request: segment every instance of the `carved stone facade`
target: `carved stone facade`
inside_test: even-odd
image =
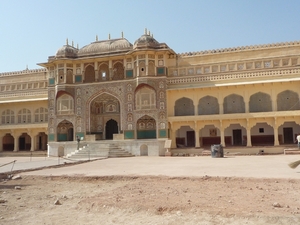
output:
[[[300,133],[300,106],[299,102],[300,70],[300,42],[294,42],[223,49],[177,54],[164,43],[160,43],[146,32],[132,44],[123,37],[93,42],[79,49],[67,43],[44,63],[40,63],[45,69],[0,74],[1,105],[0,150],[19,150],[20,143],[25,149],[36,150],[45,148],[45,136],[49,143],[75,141],[77,135],[85,140],[112,140],[115,134],[122,135],[124,140],[157,140],[172,139],[172,148],[185,146],[190,147],[204,147],[213,144],[221,144],[225,146],[239,146],[284,145],[293,144],[296,134]]]

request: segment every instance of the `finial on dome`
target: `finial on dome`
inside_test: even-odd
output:
[[[109,32],[108,38],[110,41],[111,37],[110,33]]]
[[[147,28],[145,28],[145,33],[147,36]]]
[[[66,45],[68,45],[68,37],[66,40]]]
[[[124,34],[122,30],[121,35],[121,37],[124,38]]]
[[[98,35],[96,35],[96,41],[98,41]]]

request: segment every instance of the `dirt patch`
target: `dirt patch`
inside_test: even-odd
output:
[[[140,177],[112,176],[108,177],[83,177],[79,175],[70,177],[44,177],[26,176],[18,180],[2,181],[0,187],[0,224],[57,224],[61,223],[70,224],[300,224],[300,181],[290,179],[261,179],[205,177],[198,178]]]

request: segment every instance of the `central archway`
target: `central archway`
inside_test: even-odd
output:
[[[120,103],[118,99],[114,96],[108,93],[102,93],[93,99],[90,104],[90,129],[89,133],[96,136],[96,140],[113,139],[113,134],[118,133],[120,124]]]

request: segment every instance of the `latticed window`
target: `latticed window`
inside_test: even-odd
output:
[[[69,114],[73,113],[73,109],[74,101],[72,97],[69,95],[66,94],[62,95],[62,96],[58,98],[57,103],[57,113],[61,115],[64,114]]]
[[[47,122],[48,120],[48,109],[40,107],[39,109],[35,110],[35,122]]]
[[[30,110],[23,108],[25,109],[21,109],[18,113],[18,123],[31,123],[31,114]]]
[[[124,67],[122,63],[118,62],[114,64],[113,69],[113,80],[120,80],[124,79]]]
[[[156,107],[156,98],[155,91],[147,87],[143,87],[137,92],[136,97],[136,109],[155,109]]]
[[[8,109],[6,110],[2,113],[2,117],[1,120],[2,124],[13,124],[14,122],[14,111]]]

